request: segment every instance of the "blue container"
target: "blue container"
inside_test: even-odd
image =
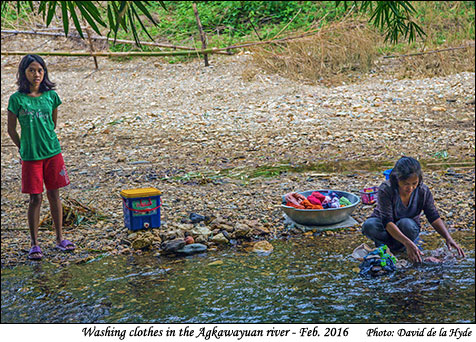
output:
[[[140,189],[134,189],[121,191],[123,202],[124,224],[130,230],[134,231],[151,228],[158,228],[161,224],[160,218],[161,196],[160,198],[161,192],[154,188],[144,188]]]
[[[383,174],[385,176],[386,180],[389,180],[390,176],[390,174],[393,169],[388,169],[384,171]]]

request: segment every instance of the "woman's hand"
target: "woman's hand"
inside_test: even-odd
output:
[[[409,242],[405,244],[406,250],[407,250],[407,254],[410,260],[410,261],[420,263],[422,262],[422,258],[423,254],[421,251],[413,242],[409,241]]]
[[[456,249],[457,252],[459,257],[465,257],[465,254],[463,250],[459,246],[452,238],[448,238],[446,241],[446,243],[448,247],[449,250],[453,249],[452,248]]]

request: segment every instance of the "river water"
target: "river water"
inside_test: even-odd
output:
[[[453,235],[466,251],[467,257],[461,260],[451,258],[440,264],[410,265],[391,275],[370,279],[358,276],[358,262],[351,257],[352,250],[366,239],[355,235],[303,237],[272,241],[275,250],[266,256],[235,248],[174,259],[149,255],[119,256],[105,256],[88,263],[59,267],[44,260],[1,270],[2,294],[1,323],[165,323],[414,323],[475,323],[475,291],[474,232],[457,232]],[[442,239],[435,234],[423,235],[425,253],[443,246]]]

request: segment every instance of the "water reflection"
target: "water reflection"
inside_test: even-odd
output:
[[[444,323],[475,322],[474,239],[462,239],[468,257],[462,261],[450,260],[442,264],[429,264],[403,269],[394,274],[375,279],[360,278],[354,269],[359,265],[350,256],[354,247],[361,243],[352,236],[294,239],[287,241],[274,241],[274,252],[264,257],[238,250],[231,250],[177,259],[160,258],[149,256],[105,257],[90,263],[59,268],[46,262],[2,270],[2,322],[34,322],[125,323],[130,322],[211,323],[215,322],[268,323],[311,322],[341,323],[346,322],[371,323]],[[429,246],[438,246],[437,236],[424,236]]]

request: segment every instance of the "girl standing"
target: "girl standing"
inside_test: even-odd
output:
[[[18,147],[22,163],[22,193],[30,194],[28,213],[28,221],[31,238],[31,248],[28,255],[29,259],[38,260],[44,256],[38,243],[38,231],[43,189],[43,184],[45,185],[56,234],[56,248],[65,251],[71,251],[76,247],[73,243],[63,238],[62,229],[62,222],[63,218],[62,205],[59,195],[59,188],[66,186],[70,183],[64,163],[59,142],[55,132],[58,112],[57,108],[62,102],[54,90],[55,84],[49,80],[46,64],[40,56],[31,54],[23,57],[19,65],[17,76],[18,91],[10,97],[8,105],[8,133],[14,143]],[[21,138],[17,132],[17,119],[21,127]]]

